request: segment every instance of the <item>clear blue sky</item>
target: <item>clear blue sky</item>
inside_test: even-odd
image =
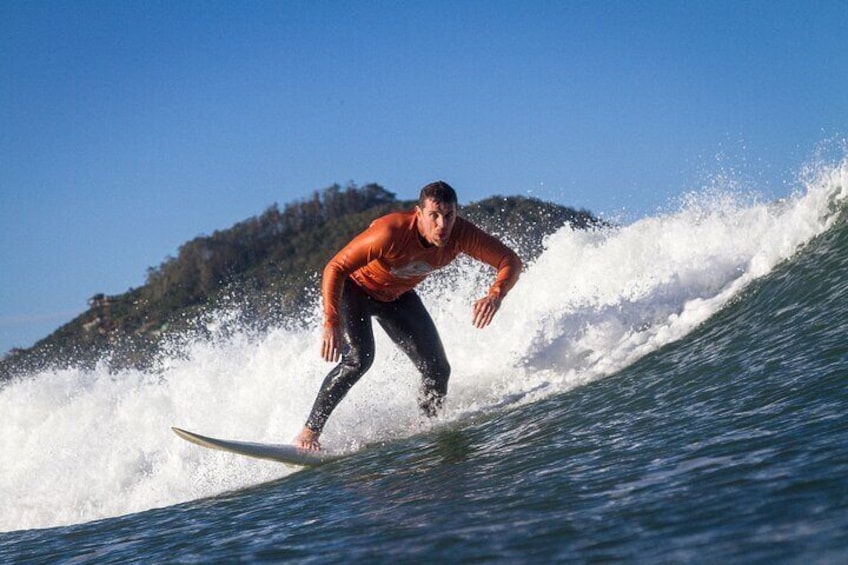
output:
[[[378,182],[403,198],[413,198],[422,184],[441,177],[456,186],[464,203],[495,194],[528,194],[609,216],[642,217],[725,169],[748,179],[767,197],[785,195],[794,174],[822,140],[844,136],[848,125],[848,1],[582,1],[362,2],[38,1],[6,0],[0,6],[0,351],[31,344],[86,309],[86,299],[98,292],[117,294],[144,283],[146,272],[190,240],[333,184]]]

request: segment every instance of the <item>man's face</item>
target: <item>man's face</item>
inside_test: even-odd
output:
[[[418,221],[418,228],[421,235],[427,242],[435,246],[440,247],[444,246],[449,240],[457,215],[457,207],[455,203],[450,204],[438,203],[429,198],[424,201],[424,207],[416,206]]]

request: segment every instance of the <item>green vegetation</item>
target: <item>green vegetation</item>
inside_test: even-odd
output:
[[[160,266],[148,269],[146,285],[116,296],[94,295],[87,311],[29,349],[15,351],[0,362],[0,379],[49,367],[90,366],[105,361],[113,370],[128,367],[149,368],[155,366],[158,353],[181,336],[202,334],[209,331],[204,321],[209,313],[227,309],[239,312],[238,327],[262,331],[275,325],[303,321],[302,310],[316,304],[320,274],[328,259],[375,218],[390,211],[413,208],[415,201],[398,201],[393,193],[374,183],[359,187],[351,184],[345,187],[334,185],[305,200],[288,204],[281,210],[276,203],[257,216],[211,235],[198,237],[181,246],[176,257],[168,257]],[[461,214],[491,233],[506,239],[528,263],[541,252],[543,238],[568,222],[580,229],[600,224],[589,212],[579,211],[531,198],[497,196],[463,207]]]

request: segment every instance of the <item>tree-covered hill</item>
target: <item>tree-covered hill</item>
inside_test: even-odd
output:
[[[374,183],[358,187],[333,185],[308,199],[287,204],[281,209],[276,203],[259,215],[207,236],[200,236],[180,246],[177,257],[168,257],[163,263],[148,270],[145,285],[118,295],[95,294],[89,301],[89,309],[29,349],[12,351],[0,363],[0,379],[49,367],[90,366],[102,360],[114,368],[151,366],[159,349],[170,336],[204,331],[203,317],[210,312],[227,308],[239,311],[239,323],[259,330],[287,321],[297,320],[301,310],[314,304],[321,271],[329,258],[376,217],[394,210],[413,208],[415,201],[398,201],[393,193]],[[489,232],[508,239],[527,263],[541,252],[543,238],[566,223],[582,229],[600,223],[591,214],[531,198],[495,196],[463,207],[460,213]]]

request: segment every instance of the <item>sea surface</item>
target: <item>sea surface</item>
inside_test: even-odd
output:
[[[320,467],[301,469],[204,449],[180,440],[169,428],[178,426],[209,435],[266,442],[288,442],[299,431],[328,367],[319,357],[317,321],[299,321],[258,334],[243,328],[237,311],[219,312],[207,321],[211,337],[181,336],[153,372],[60,369],[30,375],[0,388],[0,563],[435,562],[846,563],[848,552],[848,162],[809,167],[792,197],[775,203],[727,186],[689,194],[677,209],[599,232],[562,229],[547,239],[545,252],[528,268],[489,329],[472,328],[470,304],[485,291],[492,272],[464,260],[425,283],[420,292],[440,328],[453,368],[448,405],[437,422],[422,421],[416,413],[417,374],[379,332],[377,361],[331,417],[323,439],[326,448],[349,454]]]

